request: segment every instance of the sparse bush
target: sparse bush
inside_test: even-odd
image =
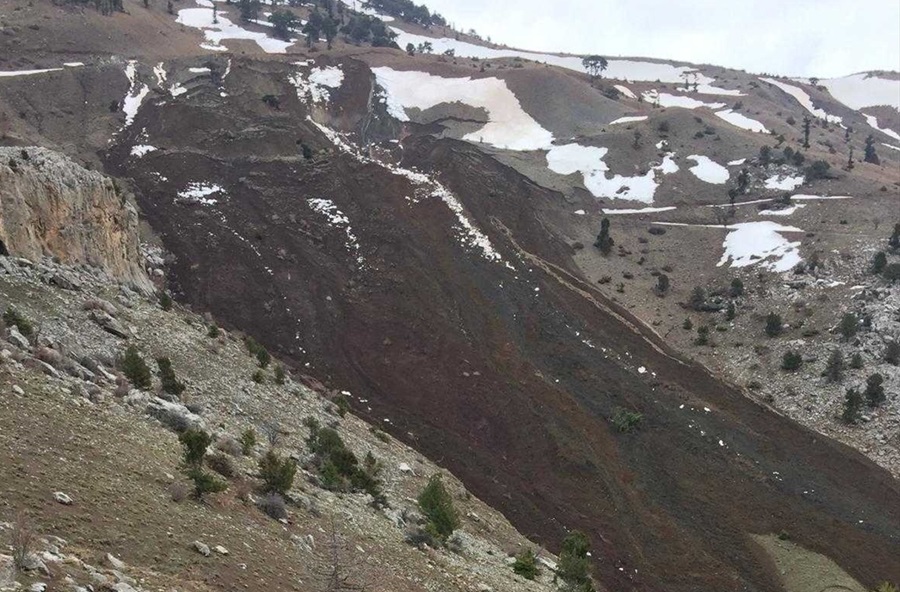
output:
[[[883,383],[885,378],[879,373],[875,373],[868,377],[865,390],[863,394],[869,407],[879,407],[886,399]]]
[[[338,415],[343,418],[347,413],[350,409],[350,404],[346,396],[341,395],[337,397],[335,404],[336,404]]]
[[[589,540],[583,532],[573,531],[563,541],[557,568],[557,576],[565,583],[565,589],[577,592],[594,592],[594,588],[591,582],[589,570],[590,562],[589,556],[590,546]]]
[[[435,474],[430,479],[428,483],[418,498],[418,502],[427,520],[426,529],[439,540],[445,541],[450,534],[459,527],[459,518],[451,497],[443,483],[440,474]]]
[[[830,168],[830,164],[823,160],[816,160],[806,168],[805,174],[808,182],[810,182],[821,179],[826,178]]]
[[[173,301],[170,295],[166,292],[161,292],[158,298],[159,304],[163,311],[170,311],[173,305]]]
[[[217,338],[220,336],[221,332],[218,326],[214,325],[209,325],[207,332],[207,336],[211,338]]]
[[[765,331],[766,335],[770,337],[776,337],[782,333],[783,329],[783,322],[781,316],[774,312],[770,312],[767,316],[766,320]]]
[[[738,297],[743,295],[744,291],[744,286],[742,280],[739,278],[733,278],[730,284],[730,288],[729,292],[732,297]]]
[[[879,584],[874,590],[874,592],[900,592],[897,586],[889,582],[885,581]]]
[[[251,380],[255,383],[259,384],[263,384],[265,381],[265,377],[263,372],[261,369],[257,369],[251,376]]]
[[[894,341],[890,341],[886,346],[884,354],[884,360],[889,363],[895,366],[900,365],[900,342]]]
[[[274,374],[274,379],[277,385],[284,385],[286,380],[286,374],[283,366],[279,364],[275,367]]]
[[[11,326],[15,326],[21,335],[27,338],[33,336],[34,330],[32,323],[21,313],[16,308],[9,306],[3,314],[3,321],[7,327]]]
[[[199,467],[191,467],[186,470],[186,474],[192,481],[194,485],[194,495],[199,501],[205,494],[225,491],[228,487],[227,483],[206,472]]]
[[[736,316],[736,309],[733,301],[729,301],[726,307],[725,320],[729,321],[733,320]]]
[[[215,472],[227,479],[234,479],[238,474],[238,470],[231,458],[227,455],[221,452],[206,456],[206,465]]]
[[[657,277],[656,293],[660,296],[664,296],[669,290],[670,286],[670,282],[669,278],[666,274],[660,273]]]
[[[839,349],[834,349],[828,359],[823,376],[830,382],[839,382],[843,380],[844,372],[844,360],[843,355]]]
[[[201,467],[208,448],[212,441],[211,436],[203,430],[198,428],[191,428],[186,430],[179,435],[179,441],[182,445],[183,449],[183,462],[185,466],[194,467]]]
[[[120,361],[120,366],[123,373],[136,388],[143,389],[149,389],[152,385],[152,380],[151,371],[143,359],[134,345],[130,345],[126,349]]]
[[[287,519],[287,512],[284,498],[279,493],[268,493],[260,498],[257,503],[257,507],[267,515],[276,520]]]
[[[242,447],[240,443],[231,436],[225,436],[216,441],[216,449],[224,453],[234,457],[242,456]]]
[[[703,346],[709,345],[709,326],[703,325],[698,327],[697,332],[697,336],[694,341],[694,345]]]
[[[36,536],[27,515],[24,510],[20,510],[16,513],[14,522],[12,526],[11,542],[11,549],[14,567],[24,571],[29,556],[34,552],[36,541]]]
[[[160,379],[163,391],[172,395],[179,396],[185,389],[185,385],[177,380],[170,360],[166,357],[161,357],[156,360],[159,370],[158,375]]]
[[[533,580],[538,576],[540,572],[537,566],[537,560],[534,551],[530,549],[527,549],[516,556],[512,566],[514,573],[528,580]]]
[[[425,546],[435,549],[439,548],[441,544],[440,540],[431,532],[427,529],[419,526],[413,526],[406,530],[405,538],[405,542],[410,545],[420,549]]]
[[[800,368],[803,361],[802,357],[799,353],[792,351],[786,351],[783,356],[781,368],[787,371],[794,371]]]
[[[173,502],[179,503],[185,500],[190,493],[190,487],[185,481],[174,481],[169,487],[169,494]]]
[[[245,456],[251,453],[257,442],[257,437],[254,428],[247,428],[242,433],[239,440],[241,448],[241,451]]]
[[[900,263],[889,263],[883,270],[881,274],[883,278],[892,283],[896,281],[900,280]]]
[[[852,311],[844,314],[838,326],[838,330],[844,340],[848,340],[856,334],[858,326],[858,321],[856,315]]]
[[[609,232],[610,223],[608,218],[603,218],[601,221],[601,228],[594,245],[598,249],[599,249],[604,256],[608,255],[615,243]]]
[[[689,305],[693,310],[700,311],[704,308],[706,300],[706,291],[700,286],[695,286],[691,294],[689,301]]]
[[[873,256],[871,267],[871,272],[876,275],[882,273],[887,265],[887,261],[886,254],[880,251]]]
[[[856,423],[860,418],[863,400],[858,390],[851,388],[846,391],[845,398],[843,406],[842,419],[845,423],[852,424]]]
[[[693,323],[690,318],[685,318],[684,322],[682,324],[682,328],[689,331],[693,329]]]
[[[292,486],[297,467],[295,462],[291,459],[287,457],[283,458],[278,455],[274,450],[270,449],[266,453],[259,461],[259,468],[260,474],[264,482],[264,491],[268,493],[278,493],[283,495],[287,493]]]
[[[621,433],[629,433],[635,431],[643,419],[643,415],[640,413],[621,408],[617,408],[614,412],[611,422],[616,429]]]

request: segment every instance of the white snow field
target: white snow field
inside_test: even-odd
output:
[[[621,215],[642,214],[657,213],[675,210],[677,206],[666,206],[664,207],[653,207],[633,209],[603,209],[602,212],[605,215]]]
[[[891,129],[879,127],[877,120],[875,116],[868,115],[863,113],[863,115],[869,125],[875,129],[887,135],[896,140],[900,141],[900,134]]]
[[[770,78],[761,78],[761,80],[775,86],[787,94],[795,98],[800,105],[817,118],[823,119],[830,123],[842,123],[842,118],[838,116],[830,115],[822,109],[814,107],[811,98],[802,88],[792,85]]]
[[[727,182],[730,175],[728,169],[705,156],[701,155],[691,155],[686,157],[689,160],[693,160],[696,164],[688,169],[695,176],[699,179],[708,183],[715,184],[723,184]]]
[[[804,181],[804,177],[802,176],[774,175],[774,176],[767,178],[764,185],[768,189],[790,191],[801,185]]]
[[[220,193],[225,194],[223,189],[220,185],[204,182],[190,182],[186,188],[178,193],[178,197],[190,203],[197,203],[203,205],[212,205],[216,204],[218,200],[209,196],[216,193]]]
[[[482,108],[487,112],[489,120],[482,128],[464,136],[464,140],[489,144],[496,147],[512,150],[535,150],[548,147],[553,142],[553,136],[524,111],[515,95],[511,92],[504,81],[497,78],[445,78],[418,71],[400,71],[385,67],[372,68],[377,82],[384,90],[388,113],[400,121],[409,121],[406,108],[427,109],[443,103],[459,102],[476,108]]]
[[[585,69],[582,63],[582,58],[577,56],[564,56],[506,48],[491,48],[449,38],[436,38],[413,34],[394,27],[390,27],[398,36],[394,41],[401,47],[405,47],[408,43],[417,46],[425,42],[432,43],[434,54],[440,54],[452,49],[457,57],[488,59],[517,57],[560,67],[584,73]],[[699,73],[695,68],[688,66],[679,66],[636,60],[608,58],[608,68],[602,73],[605,78],[619,80],[670,83],[683,83],[685,74],[697,72],[698,91],[702,94],[717,94],[730,95],[741,94],[737,91],[717,88],[711,85],[716,80]]]
[[[130,88],[123,101],[123,110],[126,115],[126,119],[124,127],[130,126],[136,116],[142,102],[150,90],[146,84],[142,84],[139,90],[137,87],[138,83],[137,78],[136,67],[137,61],[131,60],[126,65],[125,72],[130,84]]]
[[[725,250],[717,266],[721,266],[730,262],[730,267],[744,267],[758,263],[775,272],[789,271],[802,261],[798,249],[800,242],[791,242],[781,234],[791,232],[804,232],[800,229],[789,226],[785,226],[769,221],[740,223],[728,226],[729,233],[722,244]]]
[[[716,111],[715,115],[731,124],[752,132],[763,133],[769,133],[769,130],[760,122],[745,116],[730,109],[720,111]]]
[[[619,84],[613,86],[622,94],[627,97],[631,99],[635,99],[638,97],[627,87]]]
[[[650,91],[646,91],[642,93],[644,100],[652,104],[657,104],[662,107],[676,107],[688,109],[694,109],[702,107],[707,107],[711,109],[720,109],[725,106],[725,103],[707,103],[690,97],[668,94],[670,93],[660,93],[655,90]]]
[[[136,145],[132,147],[130,153],[131,155],[139,158],[150,152],[158,150],[157,148],[151,145]]]
[[[644,121],[648,119],[648,116],[624,116],[614,120],[609,123],[609,125],[613,125],[627,123]]]
[[[330,89],[340,88],[344,79],[344,72],[339,68],[331,65],[312,69],[308,75],[298,72],[288,77],[289,81],[295,86],[298,98],[303,101],[307,101],[307,95],[314,104],[330,101]],[[297,66],[307,66],[306,62],[295,62]]]
[[[646,174],[629,177],[618,175],[607,178],[606,173],[609,169],[606,163],[602,160],[608,151],[608,148],[583,146],[575,143],[551,147],[547,155],[548,168],[558,174],[565,175],[581,172],[585,186],[595,197],[632,200],[650,204],[653,200],[658,184],[656,180],[657,173],[669,174],[679,170],[670,153],[666,155],[662,163],[651,168]]]
[[[230,39],[243,39],[255,41],[260,48],[267,53],[274,53],[283,54],[297,40],[285,41],[272,38],[264,33],[248,31],[234,24],[226,17],[221,14],[217,16],[218,23],[213,23],[213,9],[203,7],[178,10],[177,23],[202,30],[207,42],[199,44],[202,48],[215,51],[228,51],[221,42]]]
[[[795,204],[786,208],[778,209],[765,209],[758,212],[759,215],[779,216],[787,216],[792,214],[799,209],[806,207],[806,204]]]
[[[900,80],[893,80],[882,78],[865,73],[859,73],[844,77],[821,80],[820,84],[826,87],[830,94],[838,101],[854,109],[883,105],[890,106],[900,111]]]

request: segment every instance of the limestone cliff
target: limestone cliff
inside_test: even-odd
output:
[[[138,237],[138,217],[134,206],[127,201],[112,179],[99,173],[85,169],[62,154],[39,147],[0,147],[0,253],[14,255],[36,260],[44,256],[54,257],[67,264],[86,264],[100,268],[116,279],[132,282],[143,289],[151,285],[142,268]]]

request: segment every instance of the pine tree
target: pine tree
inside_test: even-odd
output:
[[[886,399],[885,392],[883,384],[884,378],[880,373],[875,373],[868,377],[864,396],[869,407],[879,407]]]
[[[459,518],[450,494],[442,482],[440,474],[435,474],[430,479],[425,488],[418,497],[418,503],[428,521],[427,528],[432,535],[444,542],[459,526]]]
[[[566,589],[581,592],[593,592],[594,588],[590,579],[589,569],[590,565],[588,555],[590,548],[590,542],[585,534],[575,530],[564,539],[560,553],[557,569],[557,575],[564,582]]]
[[[845,423],[852,424],[856,423],[860,418],[863,401],[863,399],[858,390],[851,388],[846,391],[845,399],[843,407],[842,419]]]
[[[121,368],[123,373],[134,386],[139,389],[149,389],[152,385],[152,378],[150,369],[138,352],[134,345],[130,345],[126,350],[121,360]]]
[[[807,114],[803,119],[803,129],[804,137],[803,148],[808,149],[810,146],[809,141],[811,121],[810,117]]]
[[[880,251],[873,256],[871,268],[871,272],[876,275],[881,273],[887,265],[887,261],[886,254]]]
[[[880,160],[876,152],[875,145],[875,141],[874,136],[870,134],[865,140],[864,153],[864,162],[880,165]]]
[[[775,337],[781,334],[783,330],[783,322],[781,316],[774,312],[771,312],[767,315],[765,329],[765,333],[770,337]]]
[[[830,382],[839,382],[843,380],[844,372],[844,360],[843,355],[839,349],[834,349],[831,354],[826,364],[826,367],[823,376]]]
[[[900,248],[900,223],[895,223],[892,233],[888,241],[890,247],[895,250]]]
[[[605,256],[609,254],[614,244],[614,240],[610,235],[609,231],[610,223],[608,218],[603,218],[601,222],[601,228],[594,245]]]
[[[855,336],[858,328],[858,320],[855,314],[850,312],[844,314],[839,324],[838,329],[844,340],[848,340],[852,337]]]

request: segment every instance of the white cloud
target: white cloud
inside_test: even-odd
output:
[[[843,0],[757,0],[753,2],[724,2],[720,0],[576,0],[549,3],[544,0],[518,0],[514,11],[506,0],[426,0],[427,7],[439,12],[459,28],[472,28],[495,41],[526,49],[621,56],[653,57],[742,68],[752,72],[804,76],[835,77],[865,70],[900,70],[900,3],[895,0],[870,0],[862,5]]]

